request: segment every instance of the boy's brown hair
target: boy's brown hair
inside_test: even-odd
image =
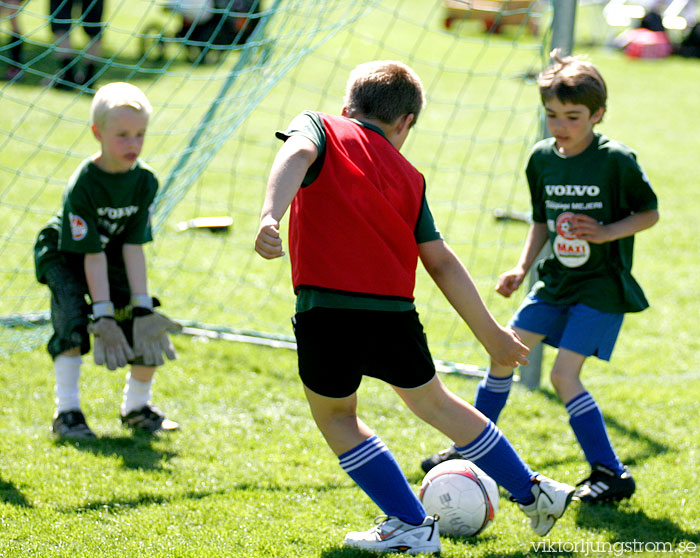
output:
[[[600,73],[591,62],[576,56],[561,57],[561,49],[554,49],[550,55],[555,63],[543,71],[538,78],[538,84],[543,105],[548,99],[556,98],[563,103],[579,104],[587,107],[592,114],[601,108],[605,109],[607,98],[607,87]]]
[[[390,60],[370,62],[358,65],[351,73],[347,82],[346,93],[344,102],[347,115],[353,117],[360,115],[389,124],[395,122],[397,118],[407,114],[413,114],[414,118],[411,125],[415,124],[420,112],[425,104],[425,99],[421,80],[413,70],[401,62]]]

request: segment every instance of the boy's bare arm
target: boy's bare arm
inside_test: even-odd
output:
[[[526,273],[531,267],[548,239],[548,232],[546,223],[533,223],[530,227],[517,267],[522,268]]]
[[[451,304],[486,349],[495,362],[505,366],[512,367],[529,362],[526,357],[529,351],[512,330],[501,327],[492,316],[484,304],[468,271],[443,239],[419,244],[420,257],[425,268]]]
[[[273,259],[284,255],[279,230],[279,223],[296,195],[309,168],[318,156],[318,151],[314,143],[306,137],[296,135],[288,138],[279,151],[273,164],[268,181],[265,199],[261,215],[259,230],[256,237],[255,248],[259,255],[267,259]]]
[[[527,273],[532,266],[541,250],[548,238],[547,224],[543,223],[533,223],[530,227],[518,264],[512,269],[502,274],[497,281],[496,291],[505,297],[510,297],[512,293],[518,289],[524,280]]]
[[[571,221],[572,227],[571,231],[580,239],[597,244],[614,241],[623,238],[629,237],[654,225],[659,220],[659,214],[657,210],[653,209],[635,213],[619,221],[605,225],[599,223],[594,219],[589,216],[581,214],[575,214]]]
[[[129,286],[131,293],[131,303],[134,308],[133,313],[133,350],[135,355],[142,357],[144,366],[159,366],[164,364],[164,355],[171,360],[177,359],[177,354],[167,332],[181,332],[182,326],[161,313],[153,311],[152,300],[148,295],[146,265],[145,256],[142,244],[124,244],[122,251]]]
[[[90,296],[93,302],[110,301],[110,293],[107,266],[107,260],[105,252],[100,252],[85,254],[84,261],[84,269]]]
[[[145,256],[142,245],[138,244],[124,244],[122,251],[127,278],[132,296],[137,295],[144,295],[148,294]]]

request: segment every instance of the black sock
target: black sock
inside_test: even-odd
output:
[[[58,81],[54,85],[55,88],[62,89],[70,89],[75,82],[75,66],[72,59],[62,59],[59,61],[60,67],[57,75]]]
[[[85,73],[83,81],[82,79],[82,84],[90,84],[93,80],[97,70],[96,64],[92,63],[88,63],[85,67]]]
[[[10,51],[10,55],[11,59],[15,62],[17,66],[21,65],[22,59],[21,53],[22,51],[23,42],[20,38],[11,48]]]

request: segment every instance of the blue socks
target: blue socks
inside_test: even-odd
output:
[[[588,462],[592,465],[597,462],[621,475],[624,471],[624,467],[615,453],[610,442],[602,413],[598,405],[590,394],[585,391],[568,402],[565,406],[570,416],[569,422]]]
[[[377,505],[387,516],[394,516],[409,524],[418,525],[422,523],[426,516],[425,510],[413,491],[395,459],[385,444],[376,435],[369,438],[354,448],[338,456],[341,467],[352,479]]]
[[[496,377],[489,374],[478,384],[474,405],[477,409],[490,419],[492,422],[496,423],[502,410],[506,403],[513,380],[513,374],[507,377]]]
[[[455,448],[464,459],[470,460],[496,481],[497,484],[508,490],[516,501],[523,504],[528,504],[535,500],[531,492],[532,480],[536,475],[523,461],[514,449],[508,440],[493,422],[489,422],[480,435],[468,445]]]
[[[610,442],[602,413],[598,405],[588,392],[584,392],[565,404],[566,409],[570,416],[570,424],[588,461],[592,465],[597,462],[614,471],[619,475],[624,472],[624,467],[615,453]],[[513,376],[498,378],[488,374],[478,385],[474,406],[493,422],[497,422],[499,416],[506,403],[513,380]]]

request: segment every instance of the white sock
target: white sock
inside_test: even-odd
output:
[[[82,360],[81,356],[76,356],[58,355],[54,361],[54,367],[56,383],[55,387],[56,399],[57,413],[80,409],[79,382]]]
[[[121,407],[121,414],[125,415],[134,410],[139,409],[150,403],[152,392],[153,379],[144,382],[134,379],[129,371],[126,377],[126,381],[123,393],[123,401]]]

